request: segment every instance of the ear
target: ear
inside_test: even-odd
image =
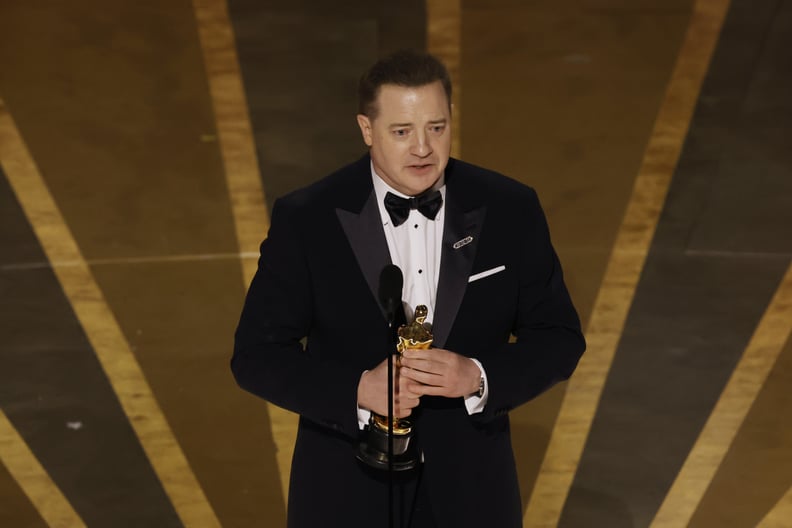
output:
[[[360,128],[364,143],[371,148],[372,145],[372,131],[370,118],[362,114],[357,114],[357,121]]]

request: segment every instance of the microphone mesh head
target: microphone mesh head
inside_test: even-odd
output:
[[[391,264],[383,268],[380,275],[379,290],[379,299],[381,304],[388,314],[392,315],[396,307],[401,301],[403,282],[403,277],[402,272],[398,266]]]

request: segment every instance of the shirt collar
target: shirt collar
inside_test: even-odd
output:
[[[373,185],[375,192],[381,219],[384,226],[391,221],[384,204],[384,200],[387,193],[390,192],[402,198],[412,198],[394,189],[379,176],[375,169],[372,161],[370,164]],[[441,207],[441,213],[445,205],[446,192],[445,179],[445,174],[443,173],[431,189],[440,191],[443,198],[443,203]]]

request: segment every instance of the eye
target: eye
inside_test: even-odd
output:
[[[430,128],[430,130],[433,132],[439,134],[443,132],[445,128],[445,125],[435,125]]]
[[[394,129],[393,132],[394,135],[398,137],[403,137],[407,135],[408,131],[407,129]]]

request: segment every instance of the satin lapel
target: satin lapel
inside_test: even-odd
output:
[[[440,274],[432,332],[434,336],[434,346],[441,348],[444,346],[452,327],[466,289],[476,253],[478,241],[487,208],[483,206],[464,213],[450,195],[446,202],[446,216],[441,253]],[[473,238],[468,244],[463,242],[469,237]],[[455,243],[458,247],[454,248]]]
[[[337,208],[336,213],[355,255],[361,270],[378,306],[382,309],[378,300],[379,278],[383,267],[391,263],[391,260],[376,200],[376,196],[373,189],[359,214]]]

